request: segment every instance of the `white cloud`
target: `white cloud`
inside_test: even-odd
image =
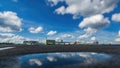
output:
[[[118,1],[119,0],[114,1],[116,0],[48,0],[48,2],[49,2],[53,5],[51,6],[56,6],[59,2],[63,2],[67,4],[67,6],[61,5],[62,6],[58,8],[54,10],[56,11],[55,12],[58,14],[62,14],[62,15],[66,14],[70,14],[73,15],[74,20],[75,19],[81,16],[87,17],[85,18],[84,18],[82,22],[80,22],[79,26],[80,28],[84,28],[84,31],[87,32],[83,35],[79,36],[79,39],[82,39],[87,38],[93,34],[97,32],[97,30],[102,28],[108,25],[109,23],[110,25],[110,22],[108,18],[104,18],[104,16],[102,14],[111,12],[115,7]],[[61,38],[56,38],[59,39]]]
[[[83,30],[87,33],[85,34],[87,34],[91,35],[95,33],[96,33],[97,29],[89,27],[86,29]]]
[[[115,42],[120,42],[120,29],[118,32],[118,36],[115,40]]]
[[[73,38],[74,36],[70,34],[64,34],[60,37],[63,38]]]
[[[96,41],[99,41],[100,44],[104,44],[108,42],[113,42],[113,43],[117,43],[114,41],[116,37],[116,35],[117,33],[114,32],[109,32],[109,31],[102,30],[102,29],[98,30],[98,31],[96,29],[91,29],[91,28],[84,29],[84,31],[83,30],[79,30],[79,31],[77,30],[77,31],[73,31],[73,32],[67,32],[67,33],[59,33],[56,35],[53,36],[52,39],[55,39],[56,41],[60,42],[62,39],[63,41],[70,41],[70,42],[75,42],[75,41],[81,42],[82,43],[90,42],[90,43],[94,41],[91,41],[91,37],[94,37],[95,36],[96,37]],[[64,34],[70,34],[70,35],[73,35],[73,38],[63,38],[63,39],[61,38],[62,35],[64,35]],[[88,33],[85,32],[88,31]],[[103,39],[101,40],[101,39]],[[97,31],[97,32],[96,32]],[[109,38],[108,38],[109,37]]]
[[[30,33],[40,33],[43,29],[44,28],[40,26],[36,28],[32,27],[31,27],[28,29]]]
[[[55,39],[58,40],[59,40],[67,38],[74,38],[74,36],[70,34],[64,34],[60,35],[60,36]]]
[[[71,38],[72,39],[75,37],[71,34],[63,33],[59,34],[55,39],[57,41],[69,39],[69,42]]]
[[[90,28],[99,29],[109,24],[111,22],[107,19],[109,18],[104,18],[104,16],[102,15],[95,15],[87,18],[83,18],[85,19],[79,24],[79,27],[83,28],[90,27]]]
[[[120,13],[117,13],[112,15],[112,20],[118,22],[120,22]]]
[[[86,32],[86,33],[82,35],[81,35],[77,38],[80,40],[90,37],[92,34],[96,33],[97,29],[96,29],[89,27],[86,29],[83,30]]]
[[[104,17],[103,15],[104,13],[108,13],[114,10],[115,6],[116,7],[119,0],[48,0],[48,1],[51,5],[53,7],[57,5],[59,4],[57,3],[64,3],[67,5],[65,6],[66,5],[61,5],[61,6],[55,9],[55,12],[58,14],[64,15],[65,14],[69,14],[73,15],[73,19],[80,18],[78,17],[83,16],[84,18],[82,22],[80,22],[79,27],[84,29],[85,32],[87,32],[83,35],[79,36],[78,40],[81,39],[87,38],[93,35],[94,34],[100,29],[108,25],[109,23],[110,25],[110,23],[109,19]],[[59,36],[57,39],[61,39]]]
[[[30,65],[38,64],[36,65],[41,66],[44,64],[38,59],[30,59],[29,62]]]
[[[85,34],[78,37],[79,40],[84,39],[89,37],[89,35]]]
[[[95,33],[96,33],[97,30],[102,28],[110,24],[110,20],[109,22],[108,18],[104,18],[104,16],[102,15],[96,15],[94,16],[88,17],[83,19],[83,20],[79,25],[80,28],[85,28],[84,31],[87,32],[83,35],[79,37],[79,39],[83,39],[88,37]]]
[[[118,36],[120,37],[120,29],[118,32]]]
[[[61,14],[64,15],[65,13],[64,14],[65,8],[66,7],[62,6],[54,11],[57,12],[57,14]]]
[[[65,7],[63,6],[65,5],[63,5],[55,10],[56,13],[61,14],[72,14],[73,16],[73,18],[78,18],[80,15],[85,16],[90,16],[98,14],[108,13],[114,9],[116,5],[116,2],[117,4],[118,0],[48,0],[49,4],[50,2],[52,6],[54,6],[58,4],[60,2],[64,2],[69,6]]]
[[[63,40],[59,37],[55,38],[56,42],[57,41]]]
[[[4,42],[15,43],[24,43],[22,42],[28,40],[32,40],[34,39],[27,38],[17,35],[9,33],[0,33],[0,39],[1,41],[0,42]]]
[[[91,28],[86,28],[88,29],[84,29],[84,30],[86,33],[82,35],[81,35],[77,38],[80,40],[87,38],[92,35],[92,34],[96,32],[97,31]]]
[[[21,20],[17,15],[17,13],[10,11],[3,11],[5,12],[0,12],[0,31],[3,32],[8,32],[21,31],[22,30],[21,27],[22,23]]]
[[[49,36],[55,35],[57,32],[58,31],[50,31],[46,34]]]
[[[94,41],[96,40],[96,37],[92,37],[91,40]]]
[[[116,38],[115,41],[116,42],[120,42],[120,38]]]
[[[81,39],[87,38],[94,34],[95,33],[100,29],[108,25],[109,23],[110,25],[110,22],[108,18],[104,18],[103,14],[106,13],[108,13],[114,10],[115,6],[116,7],[119,0],[48,0],[48,1],[51,5],[52,7],[57,5],[58,3],[62,2],[66,4],[68,6],[62,5],[59,7],[55,9],[55,12],[58,14],[64,15],[65,14],[69,14],[73,15],[73,19],[80,18],[78,17],[83,16],[84,18],[82,22],[80,22],[79,27],[84,29],[85,32],[87,32],[83,35],[79,36],[78,40]],[[57,39],[61,39],[59,36]]]
[[[0,38],[4,38],[11,37],[15,36],[15,34],[7,33],[2,34],[4,33],[0,33]]]
[[[55,6],[56,5],[60,2],[65,1],[63,0],[48,0],[48,2],[49,2],[51,6]]]

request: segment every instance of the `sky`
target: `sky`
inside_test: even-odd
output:
[[[57,41],[61,40],[73,42],[76,41],[89,43],[90,42],[98,41],[101,43],[120,43],[120,0],[0,0],[0,42],[5,42],[22,43],[23,41],[30,40],[34,40],[43,41],[47,38],[48,39],[53,39]]]

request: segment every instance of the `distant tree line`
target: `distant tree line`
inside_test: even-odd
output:
[[[2,42],[4,43],[0,43],[0,45],[16,45],[14,43],[10,43]]]

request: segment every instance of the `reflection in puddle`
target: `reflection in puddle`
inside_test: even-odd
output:
[[[114,55],[99,53],[83,52],[65,52],[61,53],[50,53],[34,54],[19,56],[14,57],[16,56],[11,57],[11,56],[4,57],[0,57],[0,68],[81,68],[79,67],[86,68],[118,68],[116,67],[120,68],[120,64],[119,66],[120,60],[120,55]]]

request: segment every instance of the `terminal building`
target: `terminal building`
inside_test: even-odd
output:
[[[50,40],[46,40],[46,45],[70,45],[72,43],[70,42],[66,42],[62,40],[60,41]]]

